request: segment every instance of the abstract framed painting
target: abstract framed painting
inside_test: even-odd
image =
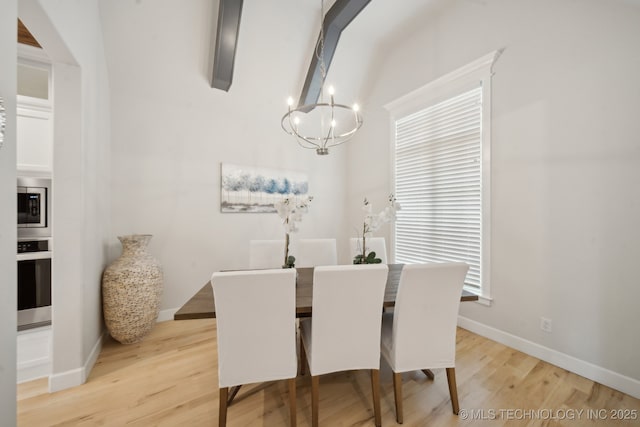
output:
[[[299,172],[222,163],[221,168],[221,213],[255,213],[276,212],[273,203],[287,196],[305,196],[308,192],[308,178],[306,174]]]

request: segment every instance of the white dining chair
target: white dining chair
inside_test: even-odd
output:
[[[380,259],[382,264],[387,264],[387,256],[385,239],[382,237],[370,237],[365,239],[366,252],[367,254],[372,251],[376,253],[376,258]],[[350,247],[351,263],[355,257],[362,254],[362,238],[350,238]]]
[[[254,269],[270,269],[281,268],[284,263],[285,241],[283,240],[251,240],[249,250],[249,268]]]
[[[469,267],[464,263],[407,264],[402,268],[396,299],[394,313],[383,314],[381,349],[381,354],[393,371],[393,378],[397,423],[403,423],[402,390],[402,378],[401,373],[416,370],[421,370],[432,379],[431,368],[445,368],[447,376],[453,413],[458,415],[459,409],[455,373],[456,329],[459,305],[465,277]]]
[[[326,238],[320,239],[301,239],[297,241],[294,255],[296,259],[295,264],[296,267],[311,267],[327,265],[337,265],[337,258],[336,239]]]
[[[281,269],[227,272],[218,272],[213,274],[211,279],[215,304],[217,335],[219,395],[219,426],[226,426],[227,407],[240,385],[286,379],[289,384],[290,425],[296,426],[296,380],[298,365],[296,335],[296,269]],[[229,387],[236,388],[229,399]]]
[[[312,427],[318,427],[319,376],[334,372],[361,369],[371,369],[372,393],[376,427],[381,425],[379,384],[381,313],[389,266],[380,264],[362,265],[321,266],[314,269],[312,309],[313,317],[300,320],[301,352],[302,369],[303,373],[307,361],[311,376],[312,390]]]

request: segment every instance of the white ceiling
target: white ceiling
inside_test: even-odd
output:
[[[332,83],[340,95],[358,101],[365,97],[363,93],[371,80],[375,78],[375,65],[379,62],[387,47],[408,36],[426,24],[431,14],[437,13],[439,8],[451,0],[372,0],[342,33],[334,58],[329,70],[327,81]],[[321,8],[319,0],[305,0],[298,4],[313,16],[306,18],[311,24],[308,30],[309,48],[301,66],[303,73],[300,77],[300,88],[308,69],[310,60],[319,31]],[[336,0],[329,0],[324,3],[326,12]],[[348,104],[353,100],[345,99]]]
[[[430,13],[434,13],[438,6],[444,4],[446,0],[372,0],[345,30],[344,35],[367,39],[374,45],[384,45],[388,40],[406,36],[417,29],[428,17]]]

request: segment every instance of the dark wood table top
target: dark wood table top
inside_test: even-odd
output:
[[[207,318],[215,318],[215,307],[212,287],[210,280],[186,303],[174,314],[174,320],[198,319]],[[311,315],[312,307],[312,298],[313,268],[297,268],[298,275],[296,285],[296,311],[297,317],[307,317]],[[403,264],[390,264],[387,282],[385,290],[384,307],[394,307],[396,295]],[[461,297],[461,301],[474,301],[478,300],[478,296],[467,291],[463,291]]]

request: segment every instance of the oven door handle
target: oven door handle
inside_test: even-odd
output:
[[[17,261],[35,260],[44,259],[51,259],[52,257],[52,251],[40,251],[38,252],[29,252],[17,254]]]

